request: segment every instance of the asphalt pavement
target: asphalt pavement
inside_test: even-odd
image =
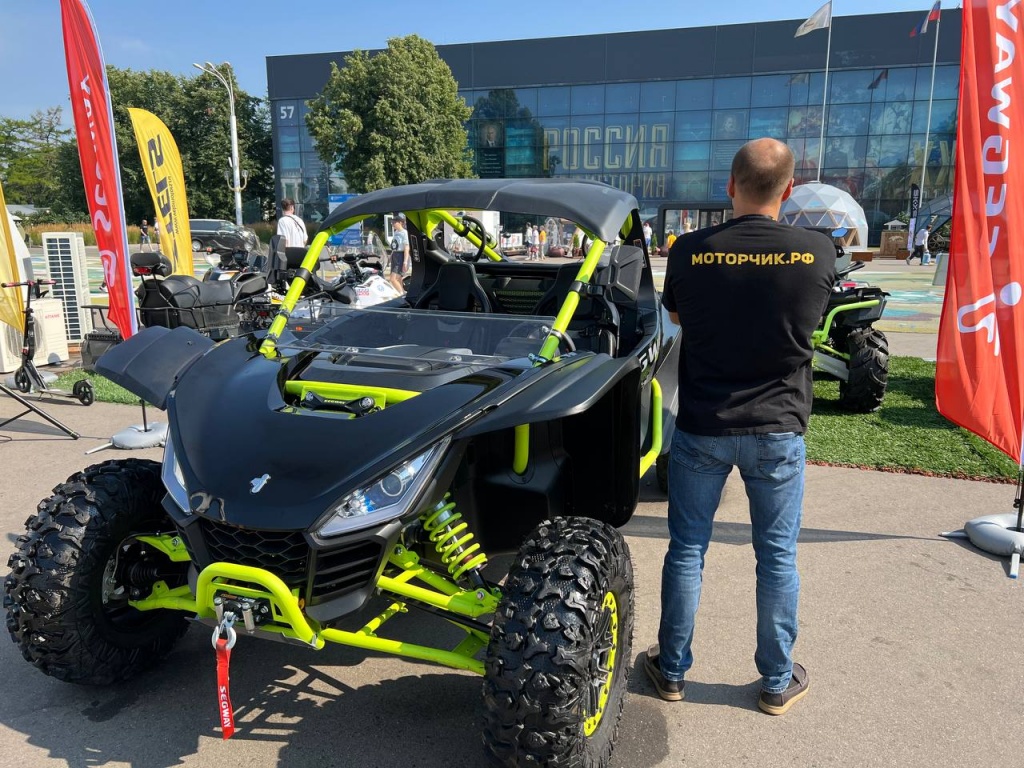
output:
[[[981,514],[1010,511],[1012,486],[827,467],[809,467],[799,562],[803,585],[796,659],[810,670],[811,693],[783,718],[771,718],[756,710],[757,676],[754,667],[754,564],[745,496],[736,476],[730,478],[707,557],[705,585],[685,703],[662,703],[644,678],[637,657],[657,633],[661,562],[667,545],[666,504],[651,475],[642,482],[642,501],[625,531],[636,572],[636,619],[628,697],[613,766],[930,766],[1020,766],[1024,674],[1024,594],[1021,583],[1007,578],[1008,562],[937,535]],[[116,687],[90,688],[65,684],[44,676],[22,660],[14,644],[0,640],[6,695],[0,696],[0,766],[283,766],[423,767],[481,766],[481,681],[470,674],[334,646],[318,652],[242,637],[232,656],[232,692],[240,731],[227,743],[216,730],[215,661],[207,629],[194,626],[164,664],[143,678]],[[33,415],[0,429],[0,522],[10,552],[26,518],[52,487],[85,465],[128,455],[117,450],[84,457],[112,433],[141,419],[138,408],[97,403],[87,408],[72,402],[45,402],[43,407],[84,435],[79,441],[67,439]],[[400,636],[425,641],[436,636],[436,619],[403,615]],[[0,421],[21,409],[0,394]],[[159,459],[159,449],[130,454]]]

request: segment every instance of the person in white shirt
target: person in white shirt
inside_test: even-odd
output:
[[[913,258],[919,258],[922,265],[926,265],[930,262],[926,259],[927,249],[927,245],[930,234],[931,225],[926,225],[925,227],[917,231],[914,241],[914,251],[906,258],[906,262],[909,266]]]
[[[276,233],[284,238],[286,247],[306,247],[308,235],[303,220],[294,214],[295,203],[291,198],[286,198],[281,201],[282,214],[278,221]]]

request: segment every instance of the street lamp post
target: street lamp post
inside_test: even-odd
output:
[[[206,62],[202,65],[194,62],[193,66],[203,72],[213,75],[227,88],[229,97],[231,151],[231,162],[232,182],[228,184],[234,193],[235,213],[235,221],[237,225],[242,226],[242,211],[241,192],[244,187],[240,179],[240,169],[234,92],[231,80],[226,77],[211,62]],[[229,63],[225,62],[223,66],[231,67]]]

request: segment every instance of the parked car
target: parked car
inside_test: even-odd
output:
[[[230,254],[247,251],[258,251],[260,245],[258,237],[254,231],[225,220],[207,219],[190,219],[192,251],[197,252],[210,249],[215,252]]]

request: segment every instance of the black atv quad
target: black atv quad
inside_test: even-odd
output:
[[[883,401],[888,379],[888,344],[885,334],[872,325],[882,317],[888,295],[881,288],[856,283],[848,280],[848,275],[864,266],[864,262],[852,262],[839,270],[819,328],[811,335],[815,350],[813,361],[815,369],[839,379],[839,404],[843,409],[859,413],[869,413],[879,409]],[[835,239],[838,259],[843,259],[844,253],[841,238],[846,234],[846,230],[837,230],[830,233]]]
[[[632,658],[633,568],[619,528],[629,520],[638,502],[640,479],[663,451],[662,425],[673,423],[662,402],[675,401],[675,367],[664,352],[662,320],[635,198],[600,183],[547,180],[436,181],[359,196],[334,210],[316,236],[269,331],[214,344],[191,328],[149,328],[105,354],[97,369],[168,413],[169,435],[163,464],[133,459],[107,462],[74,475],[39,506],[10,561],[4,596],[9,630],[26,659],[46,673],[69,682],[103,684],[123,681],[159,661],[193,622],[205,623],[222,650],[243,634],[291,641],[308,650],[336,643],[433,662],[482,675],[486,755],[500,765],[600,766],[607,763],[614,744]],[[301,319],[291,313],[329,236],[373,215],[397,211],[407,214],[413,269],[410,295],[366,310],[323,303]],[[571,220],[593,240],[582,264],[514,263],[504,259],[478,221],[452,212],[487,209]],[[426,611],[464,630],[461,643],[444,648],[389,639],[386,623],[407,610]],[[477,251],[455,259],[432,237],[444,222],[464,233]],[[508,574],[485,569],[489,557],[514,552]],[[219,715],[229,729],[231,708],[224,695]],[[363,611],[357,632],[338,625]]]

